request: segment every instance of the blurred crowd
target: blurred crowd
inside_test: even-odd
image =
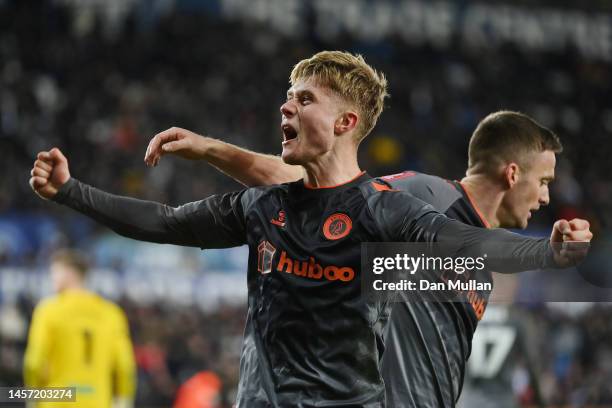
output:
[[[593,406],[608,407],[612,406],[612,345],[610,341],[612,330],[610,314],[612,310],[609,305],[597,305],[582,308],[578,313],[552,307],[542,307],[531,309],[517,308],[514,312],[520,321],[525,337],[525,346],[531,350],[521,353],[515,352],[514,356],[509,359],[517,365],[512,366],[511,384],[515,395],[522,406],[533,406],[537,401],[536,392],[551,406],[567,406],[576,407]],[[536,356],[533,372],[529,373],[525,354]],[[531,377],[537,374],[537,391]]]
[[[599,224],[609,224],[612,204],[612,184],[608,179],[612,144],[607,141],[612,134],[612,71],[608,63],[586,60],[571,49],[564,53],[529,53],[512,46],[474,51],[457,44],[443,53],[427,46],[411,47],[395,37],[373,45],[343,37],[328,43],[314,34],[306,39],[289,39],[253,22],[227,22],[212,14],[181,11],[170,7],[150,25],[143,25],[139,13],[127,14],[113,36],[107,34],[102,16],[95,14],[85,19],[64,1],[9,1],[0,4],[0,142],[6,159],[2,161],[0,211],[48,208],[29,191],[26,181],[35,152],[57,145],[69,158],[73,175],[100,188],[175,204],[238,187],[204,165],[180,160],[163,160],[159,169],[147,169],[142,162],[147,143],[157,132],[176,125],[275,155],[280,152],[279,107],[285,95],[291,65],[321,49],[336,48],[359,52],[388,76],[391,96],[379,124],[362,149],[362,165],[374,175],[410,169],[461,179],[466,166],[467,142],[478,121],[488,113],[500,109],[521,110],[558,132],[566,148],[561,158],[550,211],[536,220],[547,224],[553,215],[569,213],[588,215]]]
[[[426,45],[408,45],[398,37],[371,44],[342,35],[331,43],[312,32],[299,39],[287,38],[256,22],[227,22],[203,6],[184,10],[169,1],[155,1],[153,12],[140,6],[143,2],[114,2],[113,14],[78,8],[79,1],[0,1],[0,152],[0,222],[43,215],[60,221],[50,227],[49,239],[35,240],[19,263],[30,264],[42,263],[52,247],[82,244],[103,231],[94,226],[71,228],[75,216],[34,196],[27,185],[32,162],[37,151],[59,146],[68,157],[73,177],[116,193],[177,204],[241,187],[202,163],[166,158],[154,169],[146,168],[142,160],[148,142],[156,133],[175,125],[264,152],[280,153],[279,109],[288,86],[288,75],[293,64],[319,50],[333,48],[362,53],[368,61],[388,75],[391,97],[378,125],[361,150],[361,165],[375,176],[410,169],[459,180],[465,172],[468,139],[479,120],[492,111],[507,109],[523,111],[557,132],[566,148],[558,161],[556,181],[552,184],[551,205],[534,216],[532,231],[543,230],[556,218],[587,217],[598,239],[606,241],[612,221],[612,142],[612,67],[608,63],[586,59],[570,48],[563,53],[531,53],[510,45],[475,51],[457,43],[442,52]],[[124,300],[134,339],[139,371],[139,402],[145,406],[168,406],[181,382],[199,370],[213,370],[221,378],[228,403],[234,395],[244,307],[221,307],[208,313],[169,305],[147,307]],[[611,405],[612,351],[610,344],[612,321],[606,308],[594,308],[579,316],[549,313],[547,308],[521,312],[534,321],[534,331],[540,333],[543,387],[552,402],[582,404],[586,401]],[[4,384],[20,384],[20,357],[24,340],[0,340],[0,381]],[[522,386],[520,364],[516,367],[515,392],[525,404],[530,404],[530,386]],[[0,263],[11,263],[13,246],[0,238]],[[19,314],[26,320],[34,304],[30,298],[19,302]],[[303,21],[309,28],[315,21]]]

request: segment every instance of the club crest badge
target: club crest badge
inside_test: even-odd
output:
[[[342,213],[335,213],[327,218],[323,225],[323,233],[325,237],[329,240],[337,240],[343,238],[348,235],[352,228],[352,222],[351,218],[347,215]]]

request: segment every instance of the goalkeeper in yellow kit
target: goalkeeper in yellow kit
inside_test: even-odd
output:
[[[87,267],[82,256],[74,251],[61,250],[52,257],[51,268],[51,279],[57,295],[40,302],[34,311],[24,361],[24,381],[26,387],[76,387],[76,402],[56,403],[38,403],[37,408],[63,406],[75,408],[80,407],[94,408],[132,407],[135,391],[135,364],[126,318],[120,307],[83,288]]]

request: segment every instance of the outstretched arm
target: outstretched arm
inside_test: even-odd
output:
[[[204,160],[226,174],[248,187],[255,186],[277,184],[294,181],[301,179],[303,175],[301,166],[295,166],[284,163],[280,157],[253,152],[222,141],[200,135],[184,129],[173,127],[154,136],[149,143],[145,156],[145,163],[149,166],[156,166],[164,154],[173,154],[191,160]]]
[[[211,248],[231,247],[243,244],[246,236],[242,215],[242,193],[233,193],[215,196],[175,208],[154,202],[113,195],[84,184],[70,177],[67,160],[58,148],[53,148],[50,152],[40,152],[31,173],[30,184],[35,192],[44,199],[50,199],[74,209],[109,227],[119,234],[130,238],[152,242]]]
[[[373,212],[377,215],[383,227],[388,233],[392,241],[441,243],[453,256],[468,257],[477,257],[487,254],[487,265],[490,269],[504,273],[509,273],[544,268],[562,268],[575,265],[587,255],[589,242],[592,238],[588,223],[583,220],[574,220],[570,221],[560,220],[554,225],[550,238],[531,238],[500,229],[488,229],[471,226],[449,218],[435,211],[433,207],[407,193],[399,192],[383,192],[369,201]]]
[[[577,265],[587,256],[590,242],[593,237],[589,224],[586,220],[576,219],[568,221],[561,219],[554,224],[549,238],[533,238],[510,232],[500,228],[494,229],[484,229],[465,224],[455,220],[451,220],[435,230],[434,241],[457,246],[459,254],[481,256],[487,253],[489,266],[494,270],[504,273],[511,273],[540,268],[564,268]],[[435,216],[424,224],[428,226],[438,223]]]
[[[588,222],[585,227],[574,230],[566,220],[560,220],[555,223],[550,238],[533,238],[510,232],[503,229],[487,229],[471,226],[452,219],[441,219],[444,215],[427,215],[422,221],[415,223],[415,231],[419,234],[429,235],[433,241],[453,246],[458,249],[456,254],[460,256],[482,256],[487,253],[487,264],[493,270],[503,273],[511,273],[542,268],[563,268],[575,266],[585,258],[588,252],[588,245],[593,236],[588,227]],[[582,223],[584,220],[573,220],[572,222]],[[423,229],[431,231],[423,233]]]

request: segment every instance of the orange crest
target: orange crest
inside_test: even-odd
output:
[[[335,213],[327,218],[323,226],[323,232],[325,237],[330,240],[337,240],[342,238],[348,235],[352,228],[352,222],[349,216],[345,214],[341,213]]]

